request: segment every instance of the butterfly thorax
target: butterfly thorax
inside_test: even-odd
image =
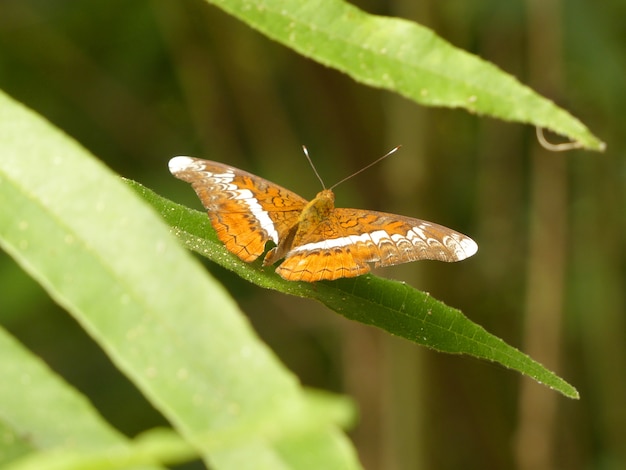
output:
[[[334,209],[334,201],[335,197],[332,190],[326,189],[317,194],[316,197],[307,204],[302,211],[298,219],[298,231],[307,231],[311,225],[317,225],[327,218]]]
[[[326,189],[317,194],[315,198],[308,203],[301,212],[295,225],[289,231],[286,237],[281,240],[278,246],[269,251],[266,256],[263,263],[265,266],[270,265],[283,258],[290,250],[292,246],[297,245],[300,239],[320,225],[324,220],[328,219],[335,207],[334,202],[335,197],[332,190]]]

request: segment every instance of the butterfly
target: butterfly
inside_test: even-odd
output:
[[[426,259],[450,262],[459,261],[474,255],[478,249],[477,244],[470,238],[449,228],[427,221],[393,214],[359,209],[335,208],[333,189],[323,189],[310,202],[295,193],[260,177],[222,163],[184,156],[176,156],[169,161],[169,170],[177,178],[190,183],[207,211],[218,237],[228,250],[246,262],[252,262],[264,253],[267,242],[271,240],[276,246],[270,249],[264,258],[263,267],[282,261],[275,270],[285,280],[311,282],[358,276],[370,271],[370,262],[379,267]]]

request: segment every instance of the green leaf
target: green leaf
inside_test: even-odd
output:
[[[259,286],[302,297],[316,299],[347,318],[377,327],[421,345],[443,352],[468,355],[497,362],[507,367],[525,374],[570,398],[579,398],[576,389],[529,357],[472,322],[459,311],[403,283],[368,275],[355,278],[314,283],[284,281],[276,274],[273,267],[262,268],[260,260],[248,264],[227,251],[218,240],[206,214],[171,202],[135,182],[128,182],[171,224],[174,232],[187,247]]]
[[[22,457],[31,453],[33,449],[31,444],[26,437],[22,437],[14,428],[4,422],[4,418],[0,418],[0,436],[2,437],[0,440],[0,468],[5,468],[5,465]]]
[[[136,439],[121,445],[99,448],[93,446],[78,450],[62,446],[47,451],[31,454],[24,458],[12,462],[8,465],[2,466],[3,470],[95,470],[138,469],[158,468],[143,466],[157,462],[175,464],[184,462],[197,455],[196,449],[185,440],[170,430],[164,429],[156,429],[143,434]]]
[[[68,310],[115,363],[185,439],[198,448],[211,468],[294,468],[287,455],[274,447],[293,432],[285,422],[300,418],[300,427],[307,430],[312,451],[317,447],[326,460],[308,468],[359,468],[358,462],[345,436],[337,431],[337,423],[327,422],[322,426],[312,411],[295,377],[283,367],[268,348],[260,342],[232,299],[173,238],[164,222],[117,177],[80,146],[39,117],[0,92],[0,245],[62,306]],[[227,436],[210,447],[198,437],[205,433]]]
[[[124,439],[115,446],[97,447],[92,444],[78,452],[76,446],[59,446],[43,452],[33,453],[3,466],[3,470],[106,470],[125,469],[148,470],[153,467],[144,466],[156,462],[170,465],[182,463],[198,455],[197,449],[179,435],[170,429],[156,428],[143,433],[132,441]],[[233,468],[250,467],[250,461],[254,462],[253,468],[324,468],[324,465],[335,460],[333,454],[341,450],[327,444],[332,443],[317,432],[302,432],[302,425],[308,425],[300,419],[300,414],[290,416],[289,430],[296,432],[286,437],[282,437],[276,444],[277,449],[291,465],[287,467],[279,460],[267,461],[265,466],[259,459],[259,455],[249,454],[258,450],[251,446],[247,453],[239,452],[231,454],[232,461],[228,465]],[[219,432],[196,436],[197,442],[203,442],[206,449],[219,449],[223,441],[223,435]],[[328,418],[328,411],[337,412],[336,400],[333,396],[329,403],[312,407],[312,411],[322,411],[321,418]],[[87,444],[91,441],[88,436],[79,439]],[[279,435],[284,433],[284,428],[279,431],[277,426],[273,426]],[[311,422],[321,423],[320,415]],[[334,444],[340,443],[343,439],[335,439]],[[312,445],[311,440],[320,440]],[[60,416],[65,422],[66,416]]]
[[[38,358],[16,341],[5,330],[0,329],[0,418],[2,432],[0,462],[5,469],[10,461],[18,468],[28,468],[25,464],[35,459],[37,464],[31,467],[40,470],[52,465],[47,451],[64,456],[63,461],[68,462],[68,457],[99,452],[109,458],[113,449],[117,453],[132,454],[130,441],[102,418],[86,398],[56,375]],[[141,464],[146,465],[155,460],[144,458]],[[139,465],[128,465],[124,468],[140,468]],[[141,466],[145,469],[158,467]]]
[[[575,141],[581,146],[593,150],[604,150],[605,144],[599,140],[578,120],[549,100],[540,96],[511,76],[495,66],[446,42],[429,29],[407,20],[368,14],[341,0],[299,1],[295,0],[207,0],[271,38],[320,63],[344,72],[358,82],[396,92],[422,105],[464,108],[470,112],[529,124],[554,131]]]

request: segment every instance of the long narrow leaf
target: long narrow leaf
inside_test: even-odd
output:
[[[106,422],[84,396],[63,381],[38,358],[16,341],[5,330],[0,329],[0,420],[0,424],[4,430],[0,445],[2,449],[0,464],[6,464],[26,455],[35,455],[39,452],[50,450],[57,452],[62,451],[70,455],[80,455],[80,452],[109,452],[112,448],[120,452],[129,452],[129,440]],[[37,468],[44,469],[46,466],[40,464]],[[11,434],[16,437],[12,439],[6,439]]]
[[[266,429],[281,429],[281,417],[287,416],[285,410],[301,414],[302,421],[312,420],[296,378],[282,367],[270,351],[256,336],[229,296],[174,239],[161,219],[111,172],[68,137],[2,93],[0,98],[0,244],[58,303],[67,309],[176,429],[201,450],[204,443],[196,437],[207,432],[222,431],[232,438],[222,443],[221,450],[204,451],[204,457],[216,468],[292,468],[291,463],[260,432]],[[358,468],[358,463],[345,438],[329,422],[311,435],[311,447],[323,445],[325,462],[315,462],[317,468]]]
[[[228,252],[218,240],[206,214],[173,203],[134,182],[128,182],[150,202],[172,226],[175,233],[188,247],[255,284],[289,294],[315,299],[348,318],[383,329],[393,334],[436,350],[449,353],[466,354],[496,362],[527,375],[571,398],[579,398],[575,388],[529,357],[488,332],[470,320],[459,311],[405,284],[368,275],[352,279],[342,279],[330,282],[309,283],[284,281],[275,273],[272,266],[262,268],[259,261],[248,265]]]
[[[275,40],[320,63],[344,72],[357,81],[375,87],[391,90],[424,105],[463,108],[473,113],[483,114],[506,120],[521,122],[548,129],[577,141],[581,146],[594,150],[604,150],[604,145],[579,120],[492,64],[453,46],[425,27],[407,20],[368,14],[342,0],[315,0],[311,1],[291,0],[207,0]]]

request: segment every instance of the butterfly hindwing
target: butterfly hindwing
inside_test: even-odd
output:
[[[307,201],[299,195],[257,176],[221,163],[181,156],[170,160],[169,167],[172,174],[178,178],[190,183],[207,211],[218,237],[225,245],[227,249],[247,262],[253,261],[264,252],[266,241],[271,240],[277,244],[297,221],[299,215]]]
[[[427,259],[450,262],[459,261],[473,255],[478,249],[474,241],[462,234],[440,225],[418,219],[380,212],[340,208],[334,209],[332,217],[296,239],[290,251],[286,254],[284,262],[277,268],[277,272],[286,279],[300,279],[310,281],[358,276],[370,270],[368,263],[373,263],[376,267],[393,265],[411,261]]]

